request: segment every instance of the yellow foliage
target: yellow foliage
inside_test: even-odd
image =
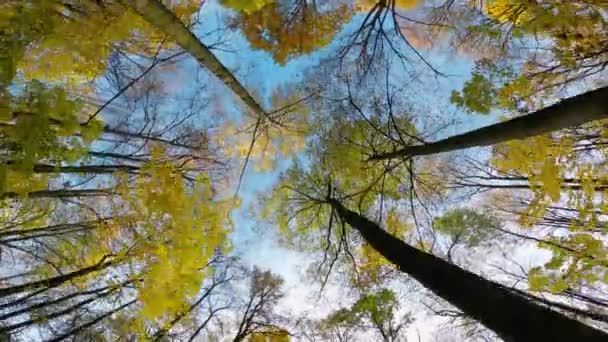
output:
[[[580,131],[596,132],[604,139],[606,135],[604,127],[605,123],[600,121],[580,128],[576,131],[566,131],[503,144],[495,148],[492,164],[500,173],[519,175],[528,180],[530,189],[535,194],[519,219],[522,226],[531,228],[545,218],[551,222],[553,215],[558,214],[566,234],[546,239],[565,248],[559,248],[554,245],[541,243],[540,247],[550,249],[553,253],[551,261],[530,273],[530,285],[533,290],[544,289],[558,293],[569,287],[576,288],[581,282],[590,284],[602,280],[608,252],[601,230],[608,211],[608,193],[605,189],[607,179],[606,170],[603,162],[606,158],[606,150],[602,147],[595,148],[592,159],[584,153],[579,153],[575,147],[580,143]],[[547,215],[548,206],[569,208],[567,213],[552,207],[551,215]]]
[[[139,299],[142,304],[143,318],[154,319],[174,314],[186,307],[189,298],[197,294],[206,276],[206,266],[217,250],[225,247],[225,239],[231,228],[231,222],[229,216],[232,206],[231,201],[214,200],[209,177],[199,176],[191,189],[186,182],[179,170],[171,163],[163,161],[164,150],[156,146],[152,153],[152,162],[145,167],[145,175],[138,176],[133,187],[122,186],[118,189],[130,212],[130,216],[136,220],[138,238],[135,243],[136,248],[131,253],[141,262],[145,265],[142,271],[143,282],[139,285]]]
[[[221,2],[224,6],[232,9],[237,11],[241,11],[247,13],[251,13],[261,9],[268,4],[272,3],[275,0],[222,0]]]
[[[310,53],[329,44],[340,29],[352,16],[352,11],[348,6],[343,5],[333,9],[321,12],[311,6],[301,6],[295,11],[286,11],[276,2],[272,2],[256,11],[249,13],[241,12],[241,18],[234,22],[241,30],[253,48],[267,51],[272,54],[274,60],[279,64],[284,64],[290,59],[297,56]]]
[[[357,0],[355,6],[355,10],[359,12],[367,12],[370,10],[380,2],[379,0]],[[420,4],[421,0],[395,0],[395,8],[402,10],[410,10],[416,8]]]
[[[490,0],[484,8],[485,12],[491,17],[500,22],[511,22],[515,24],[520,24],[531,19],[530,13],[528,12],[526,7],[521,0]]]
[[[250,161],[256,171],[268,171],[275,167],[276,160],[289,157],[304,149],[306,138],[309,128],[309,122],[310,118],[309,109],[305,104],[295,104],[299,99],[294,95],[283,97],[275,93],[272,97],[273,107],[278,108],[289,107],[279,113],[281,125],[276,125],[278,121],[270,122],[268,118],[263,120],[256,132],[255,145],[251,148],[252,136],[257,119],[248,118],[243,126],[247,128],[239,131],[232,122],[226,122],[215,138],[217,143],[228,157],[244,160],[250,151]]]
[[[561,198],[561,187],[565,169],[560,167],[571,152],[571,142],[567,139],[562,139],[558,143],[549,136],[545,135],[527,139],[523,141],[511,141],[498,146],[492,164],[498,170],[505,173],[514,172],[528,177],[530,188],[536,195],[529,208],[527,215],[522,216],[522,224],[528,226],[535,222],[530,221],[530,217],[543,217],[545,208],[553,202],[558,202]]]
[[[101,6],[93,1],[82,1],[72,4],[68,1],[48,0],[54,2],[53,11],[47,14],[52,23],[49,31],[44,33],[38,42],[29,46],[19,66],[27,79],[38,79],[50,81],[59,81],[74,85],[99,77],[105,70],[107,61],[113,49],[114,44],[121,43],[122,50],[148,55],[155,53],[164,35],[154,29],[137,14],[118,2],[106,2]],[[167,1],[171,10],[181,19],[185,21],[198,10],[201,2],[193,0],[186,1]]]
[[[260,332],[256,332],[250,335],[248,339],[249,342],[290,342],[289,332],[281,330],[276,331]]]

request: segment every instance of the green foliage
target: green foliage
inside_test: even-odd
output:
[[[8,45],[3,44],[0,64],[3,75],[0,81],[12,78],[18,67],[26,79],[37,79],[55,82],[60,81],[70,86],[79,86],[81,90],[88,89],[82,82],[91,80],[103,74],[106,68],[106,64],[115,43],[120,43],[125,51],[149,55],[155,54],[164,36],[150,27],[142,18],[127,8],[119,1],[99,1],[19,0],[10,0],[0,5],[0,32]],[[185,21],[199,9],[200,1],[166,1],[175,14]],[[133,39],[142,35],[147,39]]]
[[[540,247],[551,250],[553,254],[551,259],[541,267],[532,268],[528,275],[530,289],[536,291],[549,291],[555,293],[560,293],[567,289],[578,289],[582,282],[592,284],[600,281],[606,283],[605,271],[608,249],[603,241],[588,233],[573,233],[565,237],[556,237],[548,239],[546,243],[540,243]]]
[[[48,1],[44,0],[32,1],[28,4],[24,1],[8,0],[0,4],[0,37],[2,44],[0,47],[0,88],[5,88],[14,77],[17,71],[17,64],[24,56],[26,47],[32,42],[47,34],[52,26],[52,17],[48,15],[57,1],[51,0]]]
[[[232,206],[231,202],[214,200],[209,177],[203,174],[199,176],[193,187],[189,188],[179,170],[171,163],[162,161],[166,153],[160,148],[154,148],[152,161],[144,167],[145,173],[136,179],[134,188],[123,182],[118,189],[124,202],[120,205],[128,212],[128,221],[136,222],[138,227],[137,231],[136,248],[130,251],[136,258],[131,261],[135,264],[141,263],[145,265],[142,272],[143,280],[139,293],[144,318],[155,319],[176,314],[187,305],[188,299],[195,296],[200,290],[203,281],[207,275],[205,270],[206,266],[216,252],[226,247],[226,235],[230,232],[231,222],[229,216]]]
[[[329,332],[333,329],[352,329],[356,327],[372,327],[383,339],[391,341],[396,341],[402,328],[412,322],[407,314],[400,319],[396,317],[399,309],[399,301],[395,292],[389,289],[382,288],[371,292],[362,294],[354,304],[348,308],[342,308],[335,311],[322,320],[319,325],[321,330]]]
[[[386,322],[394,319],[395,312],[398,307],[398,300],[395,293],[391,290],[387,289],[381,289],[374,292],[362,295],[350,308],[343,308],[336,311],[323,320],[322,325],[327,328],[339,325],[359,325],[364,319],[368,319],[374,322]]]
[[[486,241],[492,234],[495,228],[500,227],[500,222],[495,218],[484,213],[479,213],[471,209],[464,208],[453,210],[434,220],[433,225],[434,229],[450,237],[452,241],[458,242],[470,247],[474,247]]]
[[[500,51],[492,56],[491,63],[481,60],[482,64],[460,92],[455,92],[452,97],[453,102],[470,111],[485,114],[495,107],[514,110],[524,103],[527,107],[538,107],[546,96],[550,96],[555,87],[575,85],[582,79],[592,79],[606,63],[605,44],[608,39],[608,27],[604,15],[601,1],[591,1],[583,0],[538,2],[522,0],[491,0],[481,8],[491,20],[481,25],[469,26],[468,33],[477,36],[481,36],[492,45],[497,45]],[[535,53],[510,53],[511,46],[516,51],[532,49]],[[513,72],[504,74],[505,67],[515,67]],[[528,46],[531,41],[536,41],[540,46]],[[478,71],[482,71],[485,75],[481,77]]]
[[[380,163],[364,164],[367,155],[358,146],[363,146],[372,140],[380,146],[385,146],[390,143],[387,138],[376,131],[368,124],[362,121],[340,121],[329,127],[325,121],[325,127],[316,127],[319,136],[314,138],[315,143],[311,144],[305,152],[310,159],[309,168],[297,162],[282,175],[282,179],[275,192],[269,197],[263,216],[277,223],[282,234],[290,241],[315,250],[322,250],[326,243],[318,239],[327,227],[330,217],[330,209],[326,206],[318,206],[311,202],[302,202],[288,200],[300,194],[307,194],[313,198],[325,200],[328,180],[332,182],[332,186],[343,191],[343,195],[358,206],[363,211],[374,211],[379,196],[383,196],[387,201],[398,201],[406,195],[398,189],[404,180],[398,177],[388,177],[384,166]],[[390,222],[391,230],[398,235],[408,230],[408,225],[400,223],[397,213],[388,206],[387,210],[392,214],[386,216]],[[414,132],[414,127],[405,120],[400,122],[406,131]],[[393,168],[395,174],[407,172],[405,166],[401,165]],[[319,244],[314,247],[308,244],[314,241]],[[342,230],[338,229],[335,234],[343,234]],[[344,232],[349,232],[348,226]]]
[[[83,107],[81,103],[70,98],[64,89],[57,87],[50,88],[37,81],[31,81],[15,96],[11,96],[7,111],[0,120],[0,133],[4,140],[2,144],[6,152],[2,157],[4,165],[0,169],[2,176],[0,180],[0,192],[12,191],[19,192],[33,190],[27,184],[27,179],[40,178],[33,175],[34,165],[40,163],[57,165],[74,162],[82,158],[87,153],[89,145],[101,134],[102,124],[99,120],[92,120],[88,125],[81,125],[80,121],[83,115],[82,111]]]
[[[492,83],[480,74],[474,73],[472,79],[466,82],[461,92],[455,90],[452,92],[451,99],[452,103],[471,112],[477,112],[483,114],[489,114],[494,105],[495,95],[496,97],[496,91],[493,86]]]
[[[470,80],[466,81],[461,91],[454,90],[450,98],[452,103],[465,110],[472,113],[485,114],[489,114],[493,109],[498,108],[514,111],[521,110],[520,105],[532,94],[532,84],[528,78],[524,76],[518,76],[511,65],[505,64],[487,59],[478,60]]]

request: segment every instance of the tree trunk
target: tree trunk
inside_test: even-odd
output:
[[[138,166],[126,165],[80,165],[76,166],[72,165],[64,166],[60,166],[44,164],[35,164],[33,167],[33,173],[72,173],[95,174],[111,174],[119,171],[132,172],[137,171],[140,169]]]
[[[99,220],[93,220],[75,223],[69,223],[53,225],[32,228],[26,229],[20,229],[4,230],[0,232],[0,238],[9,237],[28,235],[42,233],[48,233],[59,232],[67,230],[69,231],[73,230],[82,229],[92,229],[97,224],[107,221],[111,219],[111,217],[109,217]]]
[[[0,200],[5,199],[11,199],[23,197],[32,198],[62,198],[85,197],[98,197],[109,196],[115,193],[110,189],[77,189],[67,190],[42,190],[29,192],[24,194],[15,192],[8,192],[0,193]]]
[[[102,296],[95,296],[84,300],[76,304],[70,306],[62,310],[45,314],[44,320],[49,321],[53,320],[55,318],[72,313],[77,310],[82,308],[91,303],[99,299]],[[7,325],[0,327],[0,334],[10,332],[15,330],[22,329],[35,324],[40,324],[40,318],[34,316],[34,317],[24,321],[11,325]],[[107,295],[112,292],[106,292]]]
[[[562,129],[580,125],[608,117],[608,87],[603,87],[562,101],[551,106],[529,114],[503,122],[491,125],[431,143],[419,145],[410,146],[391,152],[372,155],[368,160],[383,160],[404,157],[427,155],[475,147],[487,146],[514,140],[520,140]]]
[[[266,116],[266,112],[263,109],[251,95],[240,83],[236,78],[213,54],[206,45],[201,42],[175,15],[158,0],[122,0],[130,6],[152,25],[162,32],[173,38],[175,42],[196,59],[199,63],[205,67],[236,94],[248,107],[260,117]]]
[[[451,188],[472,188],[502,190],[528,190],[532,191],[533,189],[532,184],[496,184],[464,183],[455,182]],[[583,190],[583,185],[579,184],[561,184],[559,188],[562,190],[568,190],[579,191]],[[608,184],[593,186],[593,190],[602,192],[608,190]],[[536,184],[537,188],[541,184]]]
[[[174,140],[169,140],[164,138],[160,135],[149,134],[145,134],[142,132],[133,132],[126,130],[122,130],[115,127],[105,126],[102,132],[125,138],[139,139],[147,141],[154,141],[166,145],[178,148],[190,149],[194,149],[196,147],[184,143],[180,143]]]
[[[72,293],[55,299],[42,302],[34,304],[30,306],[17,310],[8,313],[0,316],[0,321],[4,321],[9,319],[13,319],[21,315],[27,314],[29,312],[33,312],[34,310],[38,310],[64,302],[74,298],[93,295],[97,296],[101,293],[105,291],[111,290],[113,291],[121,288],[123,286],[133,282],[131,281],[127,281],[117,284],[120,286],[117,287],[113,285],[86,291]],[[0,327],[1,330],[6,327]]]
[[[97,317],[91,321],[76,327],[63,334],[62,334],[47,341],[48,342],[57,342],[66,340],[67,338],[80,332],[92,326],[94,326],[105,319],[136,303],[137,301],[135,299],[125,303],[120,306]]]
[[[329,202],[342,219],[359,232],[368,243],[388,260],[398,266],[401,271],[410,275],[435,294],[449,302],[467,315],[475,319],[494,331],[506,341],[608,341],[608,334],[532,302],[502,286],[458,267],[441,259],[412,247],[391,235],[363,216],[347,209],[335,199]]]
[[[54,277],[31,282],[4,288],[0,288],[0,298],[3,298],[15,294],[38,289],[41,288],[53,288],[80,277],[102,270],[114,264],[112,261],[104,261],[108,258],[104,257],[101,261],[94,265],[87,267],[65,274]]]
[[[103,151],[96,151],[90,150],[88,153],[89,156],[94,157],[100,159],[112,159],[123,160],[136,163],[146,162],[148,160],[144,157],[139,157],[127,154],[123,154]]]

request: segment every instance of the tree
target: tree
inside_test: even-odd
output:
[[[453,188],[471,195],[483,193],[489,195],[485,198],[491,210],[500,214],[502,219],[510,221],[517,227],[511,230],[519,231],[520,238],[530,241],[535,238],[539,248],[548,249],[555,257],[532,273],[533,288],[556,294],[571,290],[579,292],[603,282],[605,246],[600,237],[606,221],[605,212],[601,203],[605,202],[603,172],[597,163],[607,158],[601,145],[605,139],[602,133],[603,122],[599,121],[581,127],[565,130],[558,133],[542,135],[519,141],[513,141],[494,146],[490,160],[476,160],[468,158],[464,166],[454,172]]]
[[[253,11],[248,8],[243,8],[234,22],[242,31],[253,48],[270,52],[277,64],[284,64],[294,57],[309,54],[316,50],[325,46],[332,42],[336,34],[352,15],[351,9],[346,4],[332,4],[328,1],[329,9],[323,9],[315,1],[301,0],[282,2],[270,1]]]
[[[560,102],[556,104],[536,112],[500,123],[484,127],[479,129],[431,143],[405,147],[396,151],[372,155],[369,160],[381,160],[402,157],[410,157],[452,151],[472,147],[491,145],[512,140],[523,139],[558,130],[580,125],[606,117],[605,104],[606,95],[608,88],[604,87]]]
[[[346,231],[341,226],[348,225],[358,232],[369,245],[402,271],[418,281],[428,289],[458,308],[465,314],[480,322],[503,338],[512,340],[534,338],[552,340],[551,334],[585,336],[591,340],[602,338],[603,333],[565,316],[532,302],[525,296],[502,285],[486,280],[455,265],[407,244],[391,235],[363,216],[344,207],[339,200],[352,201],[348,194],[338,193],[328,178],[319,169],[318,163],[309,170],[294,170],[293,178],[288,178],[276,196],[283,192],[288,200],[277,208],[277,219],[284,228],[297,231],[327,229],[328,233],[334,230],[342,231],[342,236],[346,236]],[[553,330],[549,332],[539,331],[532,323],[541,320],[564,322],[564,332]],[[374,211],[374,206],[366,206],[359,210]],[[424,249],[428,248],[421,243],[419,248]],[[523,320],[514,326],[511,322]]]
[[[61,339],[76,335],[94,333],[99,325],[118,315],[126,315],[130,332],[141,337],[147,335],[147,329],[157,324],[163,325],[188,306],[213,271],[212,259],[227,248],[226,235],[232,225],[228,216],[233,203],[216,199],[218,177],[214,165],[219,166],[211,150],[204,130],[191,124],[202,109],[197,101],[186,101],[186,106],[173,102],[176,113],[161,112],[163,98],[156,93],[160,88],[149,87],[140,90],[146,101],[122,101],[132,111],[118,118],[97,116],[108,101],[95,113],[89,114],[91,104],[77,98],[61,88],[49,86],[39,81],[32,81],[21,87],[15,87],[7,93],[0,132],[3,138],[0,174],[0,208],[4,214],[0,222],[3,253],[10,257],[2,261],[7,265],[12,261],[16,272],[3,281],[2,297],[2,314],[6,316],[4,331],[18,336],[34,329],[50,339]],[[119,98],[136,80],[126,84],[116,83],[115,95],[109,101],[121,102]],[[141,80],[145,72],[132,79]]]
[[[460,244],[464,245],[470,249],[477,246],[487,240],[494,233],[493,229],[500,226],[497,219],[486,214],[480,214],[473,210],[464,208],[451,211],[436,219],[433,223],[433,229],[448,236],[450,240],[446,253],[448,260],[452,262],[452,253],[456,246]]]
[[[538,315],[543,319],[565,321],[572,336],[585,336],[585,330],[590,329],[588,339],[601,338],[602,333],[532,302],[520,293],[503,286],[487,280],[427,253],[428,247],[422,242],[418,245],[421,250],[411,246],[394,237],[364,217],[345,208],[340,201],[348,201],[359,208],[361,212],[373,212],[379,210],[377,200],[380,196],[372,191],[370,203],[362,206],[355,194],[359,193],[356,189],[351,193],[340,193],[335,190],[334,184],[342,184],[341,176],[345,173],[343,169],[331,171],[331,159],[324,153],[312,154],[311,166],[306,168],[294,167],[286,176],[277,193],[272,199],[284,204],[272,208],[277,211],[276,216],[282,229],[317,238],[315,234],[322,236],[324,229],[328,236],[333,236],[333,231],[341,232],[341,236],[348,236],[348,231],[342,227],[347,224],[360,234],[367,243],[401,270],[419,281],[427,288],[457,307],[467,315],[481,322],[504,338],[509,339],[537,337],[551,339],[540,332],[533,326],[522,328],[526,322],[536,321],[532,317]],[[515,330],[505,315],[513,315],[515,320],[522,318],[522,312],[530,315]],[[466,297],[474,293],[483,293],[484,300],[457,298],[461,296]],[[512,309],[503,310],[503,300],[506,306],[512,305]],[[315,243],[314,239],[307,238],[303,241]],[[349,249],[343,249],[347,260]],[[486,306],[487,302],[495,300],[494,304]],[[393,200],[399,203],[400,196]],[[444,271],[445,266],[445,278],[440,273]]]
[[[366,330],[371,328],[383,342],[398,341],[402,331],[412,321],[408,313],[401,318],[397,318],[399,306],[398,299],[395,293],[388,289],[380,289],[373,292],[362,294],[350,308],[344,308],[336,310],[325,318],[320,323],[321,329],[329,335],[335,334],[339,341],[348,336],[344,332],[354,328],[359,327]]]
[[[168,9],[158,0],[128,0],[129,5],[133,8],[144,18],[162,32],[166,32],[170,36],[185,50],[195,58],[223,83],[229,88],[260,118],[266,117],[266,112],[245,88],[241,84],[231,72],[217,59],[205,44],[195,37],[193,33]]]
[[[389,260],[429,289],[496,332],[499,336],[506,340],[532,339],[541,340],[552,340],[569,336],[596,342],[607,337],[604,333],[536,304],[504,287],[475,275],[424,252],[410,246],[390,235],[368,219],[346,208],[339,202],[334,199],[328,199],[329,203],[339,216],[355,229],[359,231],[365,239]],[[553,325],[554,329],[542,331],[536,328],[538,322],[555,323],[560,325]]]
[[[127,10],[121,2],[113,0],[97,1],[41,1],[37,0],[3,2],[3,15],[0,24],[3,28],[3,34],[10,42],[6,56],[15,59],[6,66],[10,75],[19,67],[26,79],[35,79],[61,83],[70,88],[78,87],[81,92],[88,92],[92,89],[84,83],[102,75],[106,69],[109,58],[118,51],[152,56],[158,53],[158,45],[164,41],[163,36],[149,26],[134,13]],[[198,1],[181,1],[175,3],[172,8],[184,21],[198,10]]]
[[[486,113],[495,106],[511,109],[526,107],[537,108],[544,98],[549,96],[560,87],[564,89],[575,89],[587,81],[592,81],[600,75],[607,62],[607,54],[605,49],[606,33],[606,22],[602,14],[603,10],[600,1],[572,1],[565,3],[532,3],[516,0],[497,0],[489,2],[480,8],[475,8],[484,15],[479,25],[467,29],[500,47],[503,52],[485,59],[480,59],[470,81],[466,83],[461,93],[456,93],[454,99],[456,103],[474,112]],[[463,6],[472,6],[463,2],[446,10],[457,10]],[[516,53],[531,48],[538,53]],[[535,39],[543,36],[542,43]],[[479,93],[490,95],[479,97]],[[474,96],[475,88],[480,89]],[[600,79],[598,85],[603,86]]]
[[[356,302],[331,314],[316,327],[338,339],[347,339],[357,330],[366,329],[384,340],[395,340],[403,328],[396,294],[386,287],[409,275],[455,307],[436,312],[483,323],[507,340],[606,339],[605,335],[584,323],[605,329],[607,301],[599,284],[607,282],[605,234],[608,223],[605,119],[606,15],[602,0],[545,1],[509,0],[449,0],[436,2],[392,1],[225,0],[220,3],[232,10],[229,25],[240,32],[253,48],[268,52],[279,66],[301,56],[302,60],[286,66],[294,83],[254,95],[211,52],[216,46],[195,35],[204,16],[227,11],[192,0],[6,0],[0,6],[0,158],[1,336],[28,340],[34,331],[44,340],[191,340],[206,334],[211,341],[227,335],[237,341],[287,341],[300,325],[279,312],[283,281],[269,271],[241,271],[231,256],[232,211],[240,204],[237,196],[231,199],[230,168],[244,160],[236,189],[238,195],[248,162],[261,172],[281,170],[294,158],[274,193],[265,194],[264,218],[276,221],[282,240],[316,258],[312,273],[324,289],[333,274],[343,293],[358,292]],[[505,277],[517,281],[512,288],[486,280],[456,265],[470,251],[494,255],[523,241],[551,252],[551,260],[535,267],[496,265]],[[433,65],[437,55],[431,48],[451,48],[477,63],[460,92],[421,95],[432,76],[438,81],[444,75]],[[165,86],[181,81],[169,73],[188,52],[245,103],[243,114],[204,87],[205,79],[177,93]],[[503,110],[511,120],[434,142],[428,142],[458,118],[436,104],[446,100],[467,111],[485,114]],[[491,144],[489,155],[472,156],[466,153],[438,154]],[[548,106],[544,105],[573,92],[582,94]],[[247,282],[245,294],[234,290],[241,281]],[[234,315],[237,323],[225,329]]]
[[[263,271],[255,267],[251,274],[250,279],[249,292],[245,300],[245,305],[239,314],[241,318],[238,324],[238,328],[233,340],[235,342],[240,342],[248,338],[252,341],[266,341],[266,337],[275,337],[270,339],[272,341],[288,341],[289,334],[283,329],[275,325],[276,318],[274,312],[274,308],[283,295],[281,288],[283,280],[269,271]]]

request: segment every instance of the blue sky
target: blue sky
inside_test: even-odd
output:
[[[288,160],[281,160],[276,169],[270,172],[259,173],[249,166],[239,193],[242,200],[242,206],[234,212],[235,233],[233,234],[235,249],[243,258],[246,263],[271,269],[285,278],[288,295],[285,305],[296,311],[306,311],[325,303],[324,308],[329,309],[337,293],[335,288],[329,288],[324,298],[318,299],[314,296],[318,287],[304,284],[302,278],[307,262],[306,255],[286,249],[277,242],[276,230],[271,225],[252,218],[256,214],[249,211],[250,205],[256,202],[258,193],[270,191],[277,180],[280,172],[290,165]],[[267,52],[251,50],[244,38],[237,32],[231,32],[227,37],[225,32],[221,38],[227,42],[231,52],[215,51],[218,58],[234,72],[247,89],[262,95],[266,102],[271,91],[281,85],[301,81],[303,71],[317,63],[323,55],[332,55],[335,44],[314,53],[293,59],[283,66],[276,64]],[[464,81],[468,79],[473,65],[471,61],[440,49],[420,50],[432,64],[449,77],[427,77],[424,83],[417,84],[414,91],[426,95],[419,98],[432,108],[451,111],[459,123],[442,132],[439,137],[455,134],[491,123],[497,120],[496,116],[481,116],[462,113],[448,103],[452,89],[460,89]],[[226,12],[214,2],[207,2],[203,8],[199,36],[206,31],[213,30],[221,25],[221,21]],[[221,100],[228,111],[238,116],[239,104],[235,106],[234,101],[240,101],[233,97],[226,97]],[[362,18],[358,16],[345,28],[348,30],[356,27]],[[406,78],[405,72],[395,68],[393,78]],[[199,68],[194,62],[189,60],[187,68]],[[214,41],[213,37],[206,37],[204,42],[209,43]],[[421,324],[422,330],[429,330],[429,324]],[[432,103],[428,103],[429,93],[434,95]],[[303,296],[308,298],[305,302]]]
[[[239,194],[243,200],[243,205],[234,214],[236,230],[235,237],[237,251],[241,251],[248,262],[268,267],[291,278],[296,270],[292,269],[291,264],[301,262],[301,255],[281,248],[273,240],[274,232],[272,227],[258,227],[259,223],[251,219],[248,210],[249,204],[256,200],[256,194],[270,190],[277,179],[278,174],[290,163],[281,161],[280,167],[271,172],[261,173],[256,172],[249,167]],[[337,43],[309,55],[305,55],[291,60],[284,66],[276,64],[268,53],[251,49],[245,39],[237,32],[231,32],[227,38],[224,32],[222,38],[227,41],[230,52],[218,51],[214,52],[220,60],[232,70],[236,70],[236,75],[247,88],[265,95],[267,99],[271,91],[282,84],[288,84],[301,80],[303,71],[317,63],[323,55],[332,55]],[[435,106],[443,108],[449,105],[449,95],[452,89],[458,89],[469,76],[472,65],[470,60],[439,50],[421,51],[434,66],[449,75],[448,77],[428,78],[429,84],[416,90],[422,93],[432,91],[437,95]],[[199,36],[222,25],[221,20],[227,12],[214,2],[208,2],[203,6]],[[449,135],[484,125],[493,120],[492,118],[459,113],[461,125],[448,129],[444,134]],[[358,26],[363,16],[358,15],[346,27],[345,32]],[[398,75],[401,71],[395,68],[394,78],[405,77],[406,75]],[[259,239],[259,231],[264,231],[267,239]],[[206,37],[206,43],[214,42],[213,37]],[[224,103],[239,100],[231,98]]]

